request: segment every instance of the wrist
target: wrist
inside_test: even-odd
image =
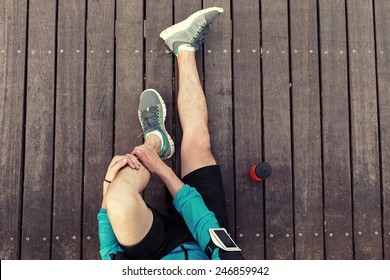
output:
[[[166,170],[166,172],[162,178],[161,176],[161,178],[168,189],[168,190],[172,196],[174,198],[176,195],[184,185],[184,184],[177,176],[170,167]]]
[[[170,179],[173,173],[173,171],[169,166],[165,166],[161,171],[161,172],[158,173],[160,174],[157,174],[162,180],[163,181],[165,182]]]

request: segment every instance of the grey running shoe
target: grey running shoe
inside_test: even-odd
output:
[[[161,96],[156,90],[152,89],[147,89],[140,95],[140,101],[138,111],[138,115],[142,128],[144,136],[145,135],[150,132],[155,130],[159,131],[162,135],[163,139],[162,147],[159,155],[162,160],[165,160],[171,157],[174,153],[174,143],[171,137],[166,130],[164,124],[166,117],[166,106]]]
[[[186,44],[198,50],[205,39],[211,22],[215,20],[219,15],[223,13],[223,9],[218,7],[214,7],[210,8],[204,9],[194,13],[185,20],[174,25],[166,29],[160,33],[160,37],[164,40],[167,45],[176,56],[178,52],[178,47],[183,44]]]

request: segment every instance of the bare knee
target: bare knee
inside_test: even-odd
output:
[[[199,169],[199,168],[216,164],[214,157],[211,150],[210,136],[207,130],[201,130],[192,134],[184,133],[183,138],[181,149],[181,168],[182,176],[184,176],[195,170]]]
[[[113,184],[121,187],[116,187],[120,189],[123,187],[124,188],[126,189],[131,188],[131,190],[134,190],[139,193],[142,193],[150,179],[150,174],[148,170],[142,165],[141,164],[141,168],[138,170],[131,169],[129,166],[127,166],[121,169],[111,184]]]
[[[209,132],[207,128],[203,129],[199,129],[188,133],[184,133],[183,138],[182,145],[183,145],[182,149],[189,149],[194,153],[202,155],[206,155],[211,154],[211,143],[210,136]]]
[[[126,181],[115,179],[110,185],[106,195],[106,205],[108,212],[115,213],[123,212],[126,213],[131,213],[134,209],[138,207],[140,196],[138,189],[129,185]]]

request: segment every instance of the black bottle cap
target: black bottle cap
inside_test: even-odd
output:
[[[268,163],[264,162],[256,165],[255,172],[258,177],[262,179],[266,179],[270,176],[272,172],[272,168],[271,167]]]

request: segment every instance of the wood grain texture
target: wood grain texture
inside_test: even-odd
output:
[[[249,170],[251,166],[263,161],[262,156],[262,119],[260,58],[260,24],[259,13],[252,12],[259,10],[259,2],[252,0],[233,2],[233,50],[234,116],[234,143],[235,165],[236,193],[236,239],[246,259],[264,259],[264,203],[263,199],[264,187],[263,182],[254,182],[249,175]]]
[[[87,57],[86,80],[85,136],[84,181],[82,259],[99,259],[99,242],[97,232],[97,217],[102,197],[102,185],[105,174],[113,155],[114,107],[114,46],[115,0],[108,1],[88,1],[87,21],[87,46],[86,53]]]
[[[209,116],[209,130],[211,138],[211,148],[216,161],[220,165],[225,192],[230,231],[233,236],[235,235],[235,221],[234,216],[235,206],[234,191],[234,177],[233,134],[233,112],[232,95],[231,50],[232,26],[230,14],[231,12],[230,1],[222,0],[215,1],[207,0],[203,0],[203,8],[215,7],[220,7],[224,9],[224,13],[213,22],[209,32],[208,38],[204,45],[205,85],[205,93]]]
[[[390,16],[390,2],[385,0],[374,0],[375,6],[376,53],[377,69],[377,74],[379,106],[378,108],[379,112],[380,128],[381,161],[382,179],[382,193],[383,213],[382,220],[384,252],[384,259],[390,259],[390,90],[389,92],[390,84]]]
[[[167,48],[164,42],[159,36],[160,32],[172,25],[173,13],[173,4],[172,0],[155,1],[147,0],[146,5],[146,67],[145,76],[146,88],[152,88],[158,91],[166,104],[167,114],[165,125],[166,129],[171,136],[173,135],[172,123],[172,111],[173,107],[172,102],[173,99],[172,94],[173,90],[172,83],[173,62],[171,53],[166,53]],[[144,193],[145,201],[150,205],[163,212],[167,212],[165,202],[168,194],[161,180],[155,176],[151,176],[151,179]],[[172,164],[172,159],[165,162],[171,166]]]
[[[347,0],[348,31],[350,96],[351,112],[352,163],[354,216],[355,259],[382,259],[382,234],[379,159],[378,123],[376,85],[374,31],[373,7],[371,1]]]
[[[23,207],[22,249],[21,254],[21,259],[49,259],[51,254],[50,250],[52,211],[53,161],[55,84],[55,51],[56,1],[35,1],[29,1],[29,23],[27,89],[27,98],[25,151]]]
[[[289,4],[290,10],[291,74],[292,87],[293,143],[294,154],[293,158],[294,174],[295,256],[296,259],[324,259],[323,222],[322,180],[321,135],[321,122],[318,49],[317,22],[317,5],[316,0],[291,0]]]
[[[144,17],[144,8],[143,1],[116,1],[117,20],[116,21],[116,68],[115,117],[115,154],[120,155],[130,153],[136,145],[142,144],[142,138],[137,138],[142,131],[138,118],[138,110],[139,98],[143,90],[143,74],[144,68],[143,61],[144,35],[143,37]]]
[[[57,77],[55,143],[53,217],[52,259],[81,259],[81,236],[82,202],[83,172],[83,152],[84,110],[84,67],[86,8],[85,1],[72,0],[66,2],[62,1],[58,2]]]
[[[143,141],[137,114],[140,93],[146,88],[156,88],[165,99],[168,109],[166,127],[175,139],[176,153],[168,163],[180,176],[180,142],[182,134],[176,106],[178,83],[176,60],[159,36],[161,31],[203,7],[222,6],[226,12],[213,23],[206,45],[197,54],[199,75],[204,86],[208,105],[213,153],[221,165],[228,203],[231,231],[247,259],[390,259],[390,126],[390,33],[390,2],[386,0],[192,0],[131,1],[119,0],[23,1],[1,0],[0,8],[0,259],[100,259],[96,217],[101,203],[101,184],[113,154],[124,154]],[[145,193],[146,201],[164,213],[169,196],[159,178],[153,178]],[[249,166],[265,160],[273,166],[273,175],[258,185],[249,179]]]
[[[352,201],[351,184],[350,148],[349,121],[348,80],[348,62],[346,33],[345,0],[334,0],[330,2],[326,0],[320,0],[319,7],[321,77],[322,111],[323,147],[324,206],[325,248],[326,259],[353,259]]]
[[[0,187],[0,259],[18,259],[20,254],[19,246],[20,244],[20,215],[23,159],[23,139],[24,101],[25,64],[27,18],[27,1],[0,1],[0,8],[0,113]]]
[[[266,259],[294,259],[293,239],[294,241],[292,182],[291,123],[289,64],[288,15],[288,6],[286,1],[280,0],[274,1],[266,0],[261,2],[262,39],[263,57],[262,61],[263,77],[264,131],[264,160],[273,167],[272,177],[267,180],[265,188],[266,218]]]

